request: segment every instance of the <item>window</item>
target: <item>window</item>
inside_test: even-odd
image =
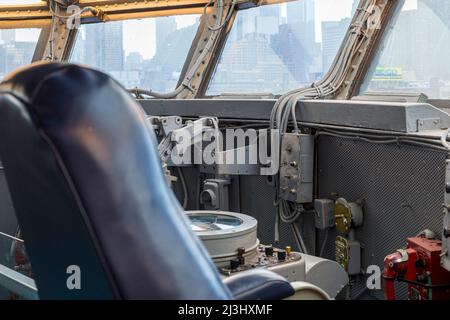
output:
[[[382,50],[378,55],[378,59],[375,60],[363,86],[362,91],[414,92],[427,94],[431,98],[450,99],[450,2],[441,0],[406,0],[404,5],[393,27],[389,32]]]
[[[0,31],[0,80],[7,74],[24,65],[31,63],[40,32],[40,29],[4,29]]]
[[[308,85],[322,78],[334,59],[351,21],[352,11],[356,10],[359,0],[300,0],[294,2],[263,6],[238,12],[237,16],[229,35],[220,61],[207,91],[207,95],[217,95],[223,93],[266,93],[281,94],[292,89]]]
[[[150,18],[145,19],[120,21],[83,25],[70,61],[90,65],[108,73],[128,88],[138,87],[161,92],[166,92],[175,89],[187,55],[199,24],[198,15],[187,15],[183,16]]]

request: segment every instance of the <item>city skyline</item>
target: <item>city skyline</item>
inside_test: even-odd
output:
[[[139,52],[144,58],[148,59],[152,58],[156,51],[155,40],[155,18],[147,18],[149,19],[125,20],[123,31],[124,35],[124,47],[127,54],[134,52]],[[321,42],[321,27],[323,21],[338,21],[345,17],[350,17],[354,0],[314,0],[315,12],[315,32],[316,42]],[[39,33],[39,29],[18,29],[16,35],[18,41],[33,41]],[[175,16],[178,29],[194,24],[200,15],[195,14],[193,15],[185,15]],[[144,42],[140,41],[139,36],[142,30],[149,30],[148,41]],[[281,4],[281,12],[280,19],[286,18],[287,14],[286,7],[288,3]],[[18,4],[26,3],[27,0],[16,0]],[[308,0],[296,0],[300,3]],[[10,0],[8,2],[14,3]]]
[[[161,90],[170,89],[178,79],[186,55],[189,49],[191,40],[183,38],[178,39],[175,35],[190,27],[196,27],[191,30],[189,36],[194,36],[200,15],[178,16],[140,19],[100,24],[84,25],[77,40],[72,61],[89,64],[98,68],[114,72],[116,77],[128,85],[141,85],[148,82],[154,88]],[[280,66],[287,63],[292,67],[293,71],[279,71],[287,73],[286,76],[280,75],[292,86],[301,79],[305,82],[310,80],[310,72],[320,74],[322,61],[312,56],[321,55],[321,48],[317,46],[317,32],[322,39],[322,21],[320,17],[325,16],[323,12],[332,9],[334,15],[329,16],[332,21],[340,21],[351,16],[351,10],[355,0],[342,0],[340,10],[334,10],[335,6],[331,0],[301,0],[294,2],[260,7],[240,12],[238,16],[249,15],[253,16],[259,24],[257,33],[261,32],[275,35],[281,32],[280,45],[285,46],[289,32],[295,31],[296,45],[305,48],[299,53],[306,56],[300,64],[293,61],[294,47],[289,50],[293,53],[285,53],[276,49],[263,49],[266,45],[258,40],[262,49],[266,51],[267,63]],[[35,42],[38,37],[38,30],[15,30],[16,41],[22,41]],[[157,63],[164,65],[166,75],[157,77],[165,79],[168,84],[164,85],[162,81],[156,86],[148,81],[151,72],[157,72]],[[332,55],[340,44],[338,40],[337,44],[332,43],[330,51]],[[165,46],[164,42],[169,35],[171,39],[169,45]],[[251,27],[252,19],[247,18],[246,23]],[[290,22],[289,30],[282,26]],[[305,20],[308,20],[309,29],[305,27]],[[142,66],[151,71],[143,72]],[[173,64],[169,57],[178,63]],[[287,6],[291,7],[288,15]],[[137,75],[135,71],[139,71],[141,75]],[[341,28],[339,32],[346,33]],[[172,65],[168,70],[166,65]],[[327,4],[332,6],[326,9]],[[177,49],[179,45],[183,50]],[[303,18],[298,17],[303,14]]]
[[[294,2],[259,7],[239,12],[228,39],[212,81],[213,92],[218,93],[227,91],[279,93],[320,80],[335,57],[350,22],[351,11],[356,8],[357,0],[347,0],[348,6],[337,20],[336,12],[327,20],[322,20],[321,6],[332,0],[302,0]],[[128,87],[138,86],[167,92],[175,87],[199,22],[199,15],[189,15],[140,19],[83,25],[71,61],[88,64],[110,73]],[[447,41],[439,41],[442,50],[431,50],[432,46],[422,42],[432,40],[425,37],[410,37],[411,33],[426,32],[444,37],[444,29],[448,33],[448,13],[445,9],[448,3],[438,0],[407,0],[394,30],[391,34],[392,39],[375,70],[375,81],[371,84],[377,88],[392,87],[393,82],[385,83],[383,79],[391,74],[397,85],[406,86],[409,81],[435,96],[441,81],[450,81],[445,68],[436,68],[434,61],[443,60],[446,53],[450,52],[450,45],[446,46]],[[40,29],[0,30],[0,72],[3,74],[31,61]],[[414,53],[421,52],[420,57],[429,54],[437,59],[418,59],[416,54],[403,55],[406,49]],[[416,30],[416,23],[421,23],[421,30]],[[431,84],[430,75],[434,76]],[[329,6],[328,11],[334,11]]]

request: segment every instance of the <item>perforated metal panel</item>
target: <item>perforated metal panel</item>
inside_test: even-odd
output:
[[[362,257],[362,268],[375,264],[382,267],[384,256],[406,245],[406,238],[417,235],[421,230],[428,228],[440,234],[442,226],[442,206],[444,195],[445,165],[446,153],[426,148],[403,145],[384,145],[324,136],[319,139],[319,178],[319,197],[324,198],[330,198],[343,197],[352,201],[359,199],[363,199],[365,203],[364,212],[364,225],[356,231],[356,238],[363,244]],[[326,254],[329,258],[333,258],[335,233],[331,232],[329,237]],[[359,283],[355,284],[355,292],[365,288],[364,278]],[[375,296],[382,298],[382,292],[376,292]],[[400,296],[405,297],[404,285]]]
[[[406,245],[406,238],[417,235],[421,230],[428,228],[440,234],[442,226],[442,206],[444,195],[445,165],[446,153],[427,148],[405,145],[384,145],[324,136],[318,139],[318,186],[320,198],[332,198],[343,197],[351,201],[361,199],[365,200],[365,217],[363,226],[358,229],[356,236],[363,246],[362,255],[362,264],[363,270],[373,263],[382,267],[384,256]],[[274,243],[274,233],[275,209],[273,205],[274,189],[267,184],[266,177],[250,176],[243,176],[233,181],[230,198],[232,210],[253,216],[258,220],[258,236],[261,242],[267,244]],[[355,277],[349,292],[343,292],[342,296],[348,295],[352,298],[383,298],[382,291],[366,291],[365,276]],[[313,217],[307,217],[301,224],[306,242],[311,249],[315,239],[315,233]],[[291,229],[287,224],[281,224],[279,246],[291,245],[296,248]],[[334,259],[335,253],[334,240],[337,234],[332,230],[329,234],[325,251],[325,258]],[[198,173],[194,171],[185,170],[190,190],[195,190],[195,183]],[[406,285],[397,285],[399,298],[406,298]],[[325,233],[319,232],[317,246],[319,249]]]
[[[240,176],[241,204],[241,212],[255,217],[258,221],[258,236],[261,242],[265,244],[273,244],[282,247],[288,245],[292,246],[294,250],[298,250],[295,240],[292,234],[292,230],[290,226],[280,222],[280,242],[276,244],[274,242],[276,210],[273,204],[274,198],[274,188],[268,185],[266,177],[256,176]],[[303,232],[303,236],[307,247],[313,254],[315,238],[315,232],[312,215],[305,215],[299,222],[299,226]]]

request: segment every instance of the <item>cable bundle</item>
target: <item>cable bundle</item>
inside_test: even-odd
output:
[[[373,13],[372,10],[376,4],[376,0],[370,0],[365,3],[364,8],[358,8],[357,12],[338,52],[328,72],[323,79],[313,84],[309,87],[305,87],[293,90],[283,95],[278,99],[273,108],[270,117],[270,130],[279,130],[279,145],[281,145],[283,134],[287,132],[291,117],[292,118],[293,132],[300,132],[297,122],[296,113],[296,106],[301,100],[314,99],[322,99],[331,96],[339,91],[344,83],[345,79],[352,67],[352,62],[359,53],[360,49],[367,40],[367,32],[370,19]],[[278,210],[275,225],[275,241],[279,242],[279,221],[290,224],[297,242],[298,246],[303,252],[307,252],[301,233],[296,223],[304,211],[302,204],[291,203],[279,198],[279,182],[280,178],[278,174],[275,178],[275,185],[276,193],[274,203]],[[281,157],[281,147],[280,149],[279,160]]]

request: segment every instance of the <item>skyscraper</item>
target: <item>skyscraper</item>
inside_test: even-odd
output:
[[[116,22],[102,23],[86,26],[85,59],[86,63],[101,69],[111,71],[120,71],[124,69],[123,33],[123,28],[122,21],[118,21]]]
[[[338,51],[350,23],[350,18],[346,18],[339,21],[322,21],[322,63],[323,73],[327,72],[333,61]]]
[[[113,71],[120,71],[124,69],[124,59],[123,36],[123,25],[122,21],[118,21],[113,23],[104,23],[104,42],[103,44],[105,52],[104,58],[105,69],[107,68]]]
[[[3,42],[4,43],[11,43],[15,41],[15,29],[3,29],[5,30],[0,30],[0,38]]]
[[[310,48],[314,47],[315,41],[315,0],[301,0],[303,1],[298,1],[287,3],[287,24],[290,25],[295,32],[298,39],[306,48]]]
[[[156,51],[159,49],[163,48],[168,36],[177,30],[177,26],[176,21],[174,17],[161,17],[155,20],[156,45]]]

